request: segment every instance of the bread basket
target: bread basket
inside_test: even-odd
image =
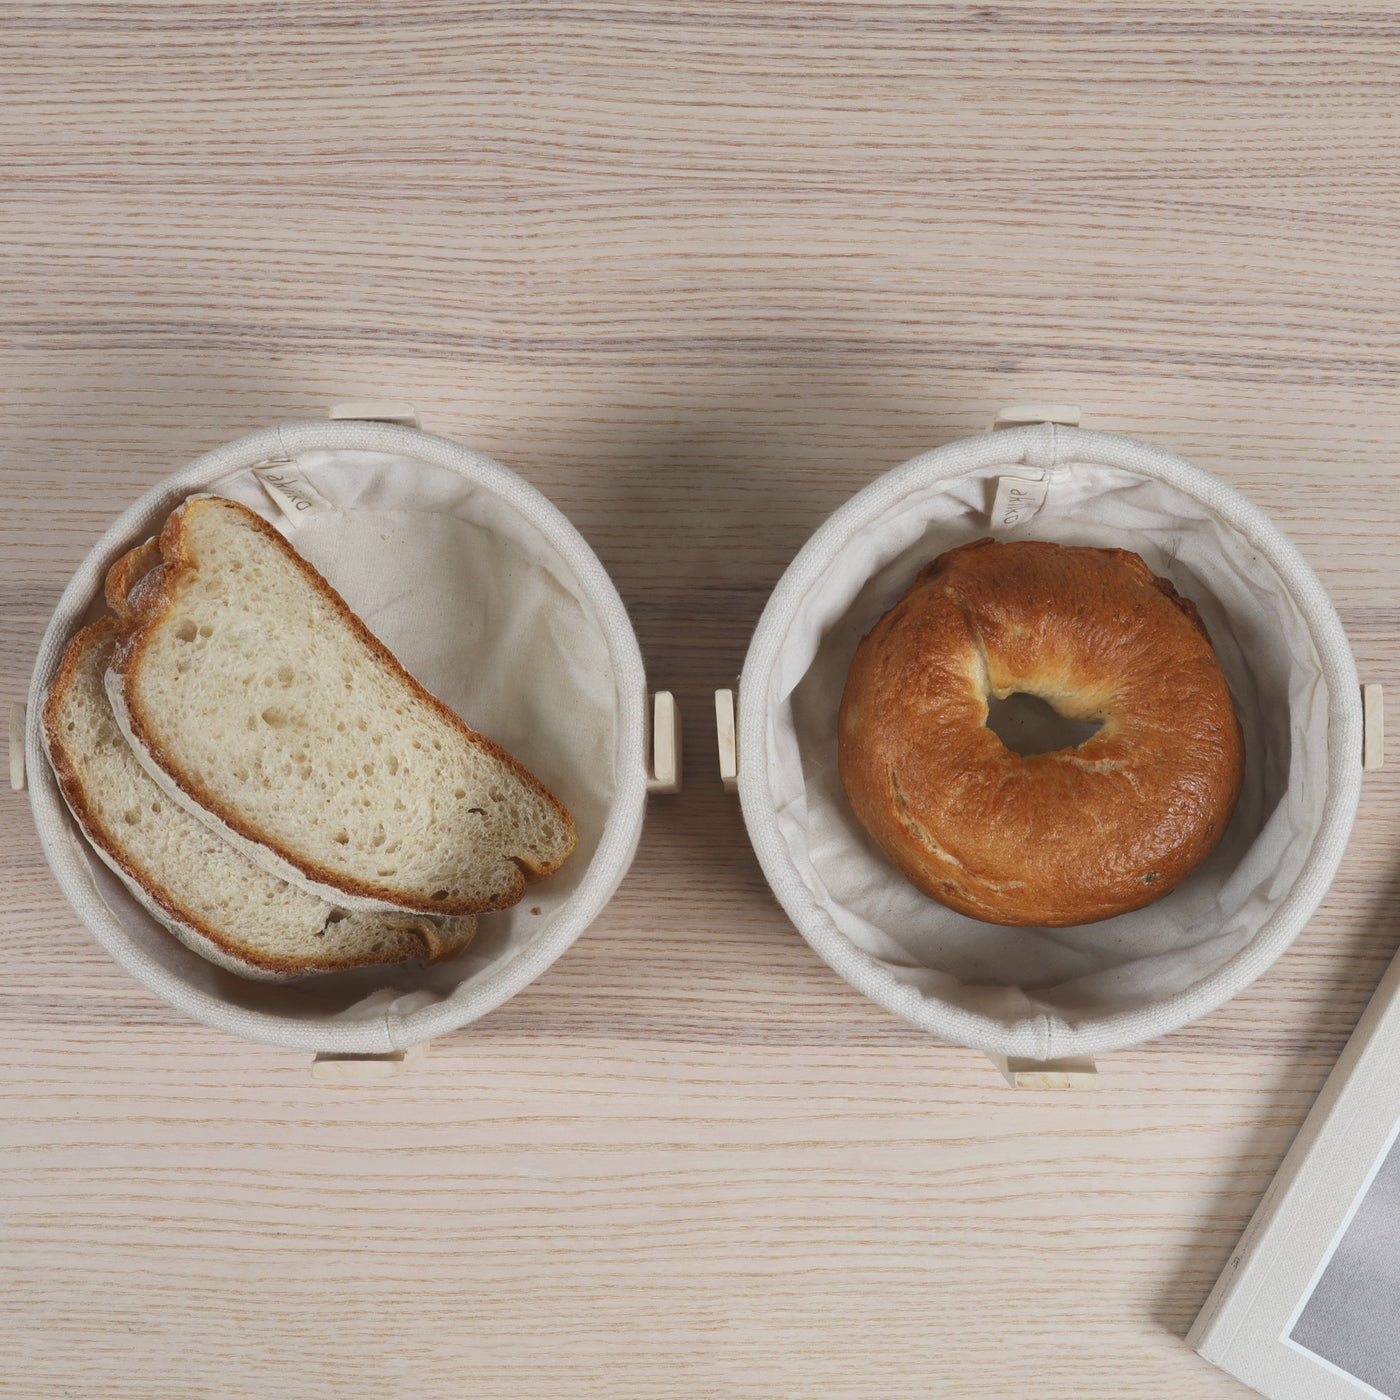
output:
[[[25,757],[34,816],[45,854],[74,910],[109,953],[145,986],[197,1020],[248,1039],[337,1056],[402,1056],[409,1048],[478,1019],[528,984],[561,954],[601,911],[627,870],[638,842],[648,788],[675,789],[648,761],[648,700],[639,648],[617,591],[585,541],[557,509],[518,476],[481,454],[404,424],[410,408],[344,406],[329,421],[285,423],[217,448],[153,487],[109,528],[65,589],[43,638],[29,692]],[[249,981],[206,962],[165,933],[89,849],[65,807],[39,740],[39,712],[68,640],[80,625],[101,612],[104,572],[122,552],[156,532],[172,509],[190,494],[205,491],[238,499],[277,525],[424,685],[515,755],[567,803],[578,827],[579,847],[560,872],[530,888],[522,904],[481,918],[476,938],[462,956],[438,965],[363,969],[279,984]]]
[[[816,532],[781,578],[754,633],[740,681],[737,724],[738,790],[754,850],[779,901],[803,936],[834,970],[877,1003],[925,1030],[1013,1063],[1093,1067],[1090,1056],[1158,1037],[1212,1011],[1253,981],[1287,948],[1324,896],[1345,848],[1357,807],[1363,760],[1363,705],[1353,659],[1336,612],[1311,568],[1264,513],[1219,479],[1160,448],[1055,422],[1037,422],[959,441],[917,457],[863,489]],[[919,568],[944,550],[986,535],[1133,549],[1199,605],[1229,680],[1246,739],[1246,783],[1235,815],[1216,853],[1175,891],[1144,909],[1091,925],[1066,929],[1004,928],[957,915],[908,886],[853,818],[836,769],[835,715],[857,641],[911,584]],[[721,702],[721,749],[728,718]]]

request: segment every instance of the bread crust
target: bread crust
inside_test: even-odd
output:
[[[84,628],[71,639],[45,701],[40,724],[46,752],[67,805],[96,853],[150,913],[189,948],[226,969],[260,980],[282,981],[317,973],[416,960],[428,963],[457,955],[467,947],[475,933],[474,922],[462,921],[450,932],[426,918],[407,920],[396,932],[398,943],[387,956],[293,959],[246,946],[177,899],[132,858],[126,844],[98,812],[90,795],[83,767],[67,743],[60,716],[88,651],[115,644],[121,625],[117,617],[104,617]]]
[[[983,539],[940,555],[858,645],[842,698],[838,729],[839,771],[854,813],[902,874],[926,894],[960,912],[991,923],[1058,927],[1095,922],[1145,906],[1170,891],[1206,858],[1224,833],[1243,783],[1244,744],[1225,678],[1196,607],[1133,552]],[[1066,718],[1101,723],[1099,731],[1077,747],[1024,757],[1007,749],[987,725],[988,699],[1019,692],[1040,695]]]
[[[197,815],[211,819],[210,824],[240,849],[258,852],[258,862],[325,898],[346,901],[353,907],[448,915],[478,914],[511,906],[523,897],[528,882],[554,873],[576,846],[576,830],[567,809],[532,773],[492,740],[471,730],[453,710],[419,684],[352,611],[330,584],[264,519],[240,503],[218,496],[196,495],[171,513],[158,539],[161,563],[140,573],[138,583],[123,595],[127,610],[109,676],[109,692],[119,724],[160,785]],[[207,509],[234,510],[246,527],[258,532],[294,565],[362,645],[370,651],[416,699],[430,708],[472,745],[488,752],[541,800],[553,808],[569,836],[567,847],[555,863],[535,867],[522,857],[511,857],[518,871],[509,888],[498,897],[480,900],[466,898],[434,900],[362,880],[285,848],[215,794],[193,774],[185,771],[158,738],[134,691],[132,681],[152,634],[173,607],[180,579],[196,567],[185,535],[191,512]]]
[[[161,557],[158,537],[153,537],[123,554],[107,573],[104,590],[108,607],[120,618],[126,618],[132,611],[130,596],[141,579],[160,565]]]

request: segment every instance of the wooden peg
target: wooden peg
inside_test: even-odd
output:
[[[720,689],[715,691],[715,708],[720,776],[725,792],[736,792],[738,787],[738,756],[736,718],[735,691],[731,689]]]
[[[355,420],[394,423],[421,429],[421,421],[415,406],[411,403],[390,401],[348,401],[331,405],[328,416],[332,420]]]
[[[1384,766],[1384,714],[1383,687],[1379,684],[1364,684],[1362,688],[1363,714],[1363,770],[1375,770]]]
[[[999,1070],[1012,1088],[1042,1090],[1084,1090],[1097,1088],[1097,1072],[1094,1060],[1088,1056],[1076,1056],[1040,1061],[1027,1058],[988,1055],[992,1062]]]
[[[1003,408],[997,413],[992,423],[992,431],[1043,423],[1052,423],[1064,426],[1079,426],[1082,412],[1078,406],[1066,404],[1025,404]]]
[[[12,790],[23,791],[26,786],[25,751],[26,705],[17,702],[11,704],[9,719],[9,760],[10,782]]]
[[[672,795],[682,791],[682,758],[680,717],[672,692],[660,691],[652,695],[650,707],[650,755],[647,786],[648,793]]]
[[[426,1057],[430,1042],[424,1041],[402,1050],[378,1054],[348,1054],[318,1053],[314,1058],[311,1069],[314,1079],[330,1083],[359,1085],[378,1082],[396,1077]]]

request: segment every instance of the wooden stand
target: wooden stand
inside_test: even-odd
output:
[[[666,691],[657,691],[651,698],[649,706],[648,767],[647,791],[651,794],[675,795],[682,791],[682,742],[680,716],[673,694]]]
[[[1079,1056],[1040,1061],[1026,1058],[989,1055],[990,1059],[1012,1088],[1038,1090],[1083,1090],[1097,1088],[1097,1071],[1093,1057]]]
[[[12,790],[21,791],[26,787],[25,752],[26,706],[17,702],[11,704],[9,718],[9,763],[10,783]]]
[[[312,1076],[322,1082],[346,1085],[362,1085],[379,1082],[396,1077],[426,1057],[431,1041],[424,1041],[400,1051],[364,1055],[317,1053],[312,1064]]]
[[[726,792],[738,792],[738,752],[736,718],[736,689],[721,689],[715,691],[715,709],[720,775],[722,786]]]
[[[415,406],[411,403],[388,401],[350,401],[331,405],[328,416],[331,421],[347,420],[374,421],[399,424],[415,428],[421,428],[421,421]]]
[[[1013,405],[997,412],[991,426],[991,431],[1047,423],[1053,423],[1065,426],[1081,426],[1081,411],[1078,406],[1065,404],[1036,405]]]
[[[1364,770],[1377,770],[1384,766],[1384,710],[1383,687],[1378,684],[1364,684],[1362,688],[1363,712],[1363,756],[1362,765]]]

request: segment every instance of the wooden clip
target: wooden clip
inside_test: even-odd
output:
[[[9,720],[9,760],[10,782],[12,790],[21,791],[26,787],[25,750],[26,706],[17,702],[11,704]]]
[[[649,793],[672,795],[682,791],[682,738],[679,712],[672,693],[660,690],[652,696],[649,708],[650,727],[647,789]]]
[[[1043,1090],[1084,1090],[1097,1088],[1097,1072],[1094,1060],[1088,1056],[1076,1056],[1040,1061],[1027,1058],[988,1055],[1012,1088]]]
[[[411,403],[390,401],[349,401],[334,404],[329,408],[329,420],[355,420],[394,423],[421,429],[421,422],[415,406]]]
[[[1079,426],[1082,412],[1078,406],[1065,404],[1027,404],[1005,407],[998,412],[992,422],[991,431],[1044,423],[1052,423],[1064,426]]]
[[[735,691],[731,689],[720,689],[715,691],[715,707],[720,777],[725,792],[736,792],[738,788],[738,747],[736,721]]]
[[[1381,769],[1384,764],[1384,711],[1383,688],[1380,684],[1364,684],[1362,688],[1363,716],[1363,770]]]
[[[424,1041],[402,1050],[378,1054],[349,1054],[317,1053],[310,1068],[314,1078],[323,1082],[343,1084],[368,1084],[396,1077],[426,1056],[430,1042]]]

